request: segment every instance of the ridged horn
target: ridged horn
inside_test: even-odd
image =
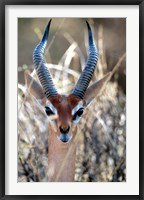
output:
[[[45,31],[41,40],[34,50],[33,54],[33,58],[34,66],[36,70],[38,77],[45,92],[47,98],[51,97],[49,96],[54,96],[58,94],[58,93],[54,84],[51,76],[45,62],[44,57],[43,58],[44,53],[47,43],[49,32],[51,21],[51,19],[46,27]]]
[[[88,55],[89,53],[86,65],[82,73],[81,74],[79,79],[77,83],[72,92],[72,94],[73,94],[78,97],[82,99],[83,99],[85,93],[90,82],[94,72],[97,62],[98,58],[98,54],[97,50],[93,37],[91,29],[89,23],[86,21],[87,26],[88,30]]]

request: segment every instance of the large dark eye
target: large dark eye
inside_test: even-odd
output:
[[[54,114],[54,112],[49,108],[51,107],[45,106],[45,110],[47,115],[49,116]]]
[[[80,117],[83,113],[84,108],[81,108],[74,114],[73,119],[74,120],[78,117],[76,116]]]

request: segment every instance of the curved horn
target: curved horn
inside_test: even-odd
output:
[[[58,94],[57,90],[56,89],[51,76],[49,72],[45,62],[43,56],[47,43],[48,36],[49,34],[49,30],[51,22],[51,20],[50,20],[46,28],[43,36],[41,41],[40,42],[36,47],[34,50],[33,55],[33,59],[35,68],[37,72],[38,77],[43,87],[47,98],[51,96],[54,96]]]
[[[85,68],[81,74],[79,79],[75,87],[72,92],[73,95],[74,93],[74,95],[79,97],[79,98],[83,99],[85,93],[90,82],[95,69],[98,58],[98,54],[97,50],[93,37],[91,29],[89,24],[86,20],[88,31],[88,45],[89,43],[88,49],[89,53],[87,62]]]

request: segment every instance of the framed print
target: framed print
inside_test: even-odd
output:
[[[117,6],[113,1],[106,2],[102,1],[88,2],[84,4],[80,2],[70,2],[71,6],[63,2],[15,1],[1,2],[1,35],[0,39],[1,49],[1,99],[0,106],[1,110],[0,159],[0,183],[1,199],[18,198],[28,199],[33,198],[41,199],[46,198],[60,198],[66,196],[84,195],[89,198],[94,195],[96,199],[133,199],[142,198],[143,192],[143,118],[143,38],[143,1],[119,1]]]

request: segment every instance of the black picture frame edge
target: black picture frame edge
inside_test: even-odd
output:
[[[5,66],[5,10],[5,6],[8,5],[62,5],[66,5],[66,1],[49,0],[49,2],[44,0],[40,1],[36,1],[23,0],[21,1],[15,0],[0,1],[0,26],[1,30],[0,35],[0,73],[0,124],[1,122],[0,129],[0,185],[0,199],[28,199],[26,200],[33,199],[56,199],[67,198],[66,196],[37,195],[5,195],[5,105]],[[103,200],[108,199],[113,200],[111,199],[119,200],[123,199],[130,200],[138,200],[138,199],[142,200],[144,196],[144,183],[143,185],[144,176],[143,172],[144,166],[144,161],[143,157],[144,147],[143,143],[144,139],[143,137],[144,127],[143,119],[144,109],[144,92],[143,94],[144,88],[144,79],[143,77],[144,73],[143,69],[144,63],[144,10],[144,0],[135,1],[129,0],[122,0],[114,1],[116,0],[111,1],[103,0],[90,1],[86,3],[80,0],[76,2],[74,0],[70,1],[70,5],[92,5],[90,4],[97,5],[139,5],[139,35],[140,43],[139,51],[140,49],[139,56],[139,98],[140,98],[139,103],[139,158],[140,162],[139,167],[140,172],[139,181],[139,195],[122,195],[118,196],[112,195],[106,196],[102,195],[92,196],[78,196],[84,198],[99,199]],[[76,196],[75,195],[67,197],[69,198],[76,198]]]
[[[143,0],[91,0],[87,1],[79,0],[80,1],[74,0],[69,0],[68,2],[65,0],[40,0],[42,1],[36,0],[20,0],[22,1],[18,0],[1,0],[1,2],[5,5],[139,5],[141,4]]]
[[[144,125],[143,121],[144,117],[144,80],[143,75],[144,77],[144,1],[140,3],[139,18],[139,193],[142,200],[144,197],[144,143],[143,145],[144,139]]]
[[[1,28],[0,37],[0,73],[0,125],[0,161],[1,165],[0,166],[0,200],[5,194],[5,12],[2,4],[0,7],[0,30]]]

